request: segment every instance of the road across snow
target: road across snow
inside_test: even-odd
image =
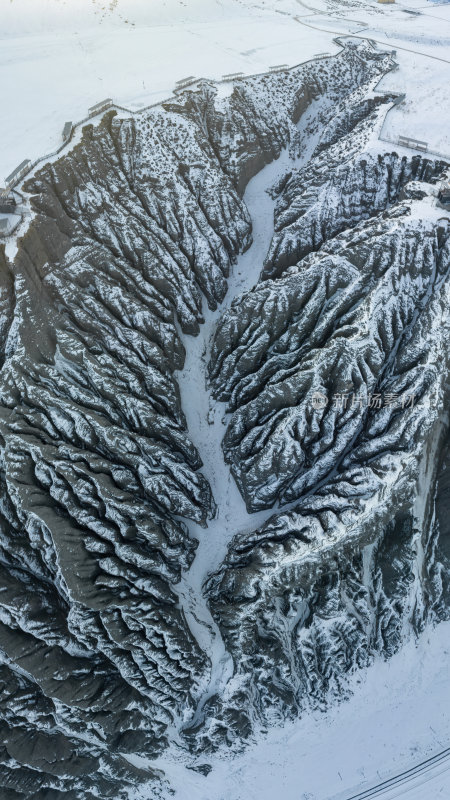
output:
[[[176,81],[188,75],[216,78],[231,72],[259,73],[280,62],[298,63],[328,49],[330,37],[326,34],[305,37],[303,30],[288,17],[272,12],[262,11],[233,0],[198,0],[184,4],[174,0],[119,0],[111,13],[102,13],[98,4],[87,0],[72,0],[64,4],[56,0],[14,0],[10,3],[0,2],[0,106],[2,110],[0,161],[0,182],[25,158],[34,159],[52,151],[62,143],[61,134],[65,121],[83,119],[91,105],[107,96],[129,108],[137,108],[170,97]],[[335,53],[339,48],[332,44],[330,49]]]

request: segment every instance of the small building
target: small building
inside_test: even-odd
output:
[[[29,159],[25,159],[6,179],[5,184],[6,189],[9,190],[24,176],[29,169],[31,165],[31,161]]]
[[[398,140],[398,145],[418,150],[422,152],[427,152],[428,148],[428,143],[421,140],[417,140],[413,138],[399,135]]]
[[[89,117],[92,117],[110,108],[114,101],[110,98],[105,98],[107,99],[103,100],[89,108],[88,111]]]
[[[395,0],[377,0],[378,3],[385,4],[391,4],[395,3]]]
[[[0,188],[0,213],[8,214],[15,213],[16,209],[16,200],[14,196],[8,188]]]
[[[442,184],[438,193],[438,199],[442,205],[450,207],[450,182],[448,183],[444,183]]]
[[[64,142],[68,142],[70,140],[73,130],[73,124],[71,121],[67,121],[69,122],[66,122],[63,129],[62,136]]]

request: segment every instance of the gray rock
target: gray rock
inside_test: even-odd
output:
[[[449,227],[432,215],[430,193],[443,164],[388,153],[374,157],[368,143],[392,98],[375,96],[373,86],[394,62],[365,43],[349,42],[335,58],[305,64],[288,72],[241,80],[225,100],[208,81],[165,106],[126,120],[108,112],[98,127],[86,126],[81,142],[55,162],[44,165],[26,185],[35,212],[12,265],[0,249],[0,715],[0,788],[4,798],[126,798],[136,786],[151,779],[156,794],[164,792],[159,771],[134,767],[132,754],[156,759],[175,736],[200,757],[196,768],[208,772],[204,754],[222,746],[241,748],[258,725],[346,695],[346,673],[381,652],[390,655],[400,646],[407,618],[413,631],[448,614],[448,548],[446,542],[447,432]],[[187,430],[175,373],[183,367],[187,337],[199,333],[204,301],[215,311],[225,296],[230,266],[251,243],[251,220],[242,198],[248,180],[287,147],[295,158],[314,137],[316,148],[302,171],[291,170],[276,186],[275,234],[257,286],[235,301],[219,321],[208,369],[216,398],[227,401],[231,414],[223,451],[250,510],[268,509],[268,520],[259,529],[237,534],[219,571],[209,578],[205,592],[237,671],[223,695],[204,693],[212,677],[210,660],[187,623],[180,580],[195,559],[196,541],[189,536],[186,520],[206,526],[216,508],[198,451]],[[367,397],[374,394],[414,394],[417,402],[407,407],[367,408]],[[355,392],[361,400],[343,409],[313,406],[312,395]],[[317,100],[319,131],[296,125]],[[438,526],[432,522],[436,478]]]

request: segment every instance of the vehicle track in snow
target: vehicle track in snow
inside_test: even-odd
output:
[[[359,792],[355,794],[336,797],[335,800],[369,800],[369,798],[383,798],[383,800],[393,800],[400,797],[410,800],[433,800],[441,795],[437,794],[431,795],[422,787],[439,777],[442,773],[450,771],[450,747],[393,777],[379,783],[368,789]]]
[[[392,42],[380,40],[368,35],[368,32],[371,26],[367,23],[349,18],[345,17],[336,19],[328,14],[327,12],[308,5],[301,0],[295,0],[299,5],[311,11],[311,16],[316,16],[318,15],[329,18],[331,22],[336,21],[341,22],[353,22],[351,23],[362,25],[364,30],[365,35],[360,35],[357,33],[343,33],[343,30],[330,29],[309,23],[304,21],[306,16],[293,15],[293,20],[306,27],[316,30],[333,34],[337,36],[361,39],[367,39],[388,48],[392,48]],[[395,43],[393,48],[444,63],[450,64],[450,59],[447,59],[402,46]],[[446,23],[450,21],[442,19]],[[424,16],[432,16],[430,15],[424,14]]]

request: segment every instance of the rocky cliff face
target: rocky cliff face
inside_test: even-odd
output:
[[[377,95],[373,87],[394,62],[365,44],[349,44],[340,55],[281,73],[240,81],[226,98],[207,82],[160,108],[131,119],[109,114],[60,160],[47,164],[26,184],[35,214],[11,264],[0,252],[1,369],[0,386],[1,511],[0,518],[1,785],[4,798],[127,797],[131,787],[158,774],[149,766],[140,770],[133,755],[156,758],[175,739],[200,752],[246,736],[263,720],[283,718],[334,694],[345,695],[345,673],[355,665],[366,665],[374,652],[393,653],[409,630],[448,613],[448,538],[445,520],[450,230],[430,196],[444,164],[378,151],[373,135],[392,98]],[[236,671],[221,697],[207,691],[216,667],[185,615],[180,580],[191,569],[197,543],[188,530],[189,520],[205,527],[217,508],[195,442],[189,437],[177,380],[189,342],[203,323],[202,303],[214,311],[225,297],[230,268],[252,241],[252,224],[242,195],[250,178],[289,147],[293,167],[271,190],[276,204],[274,236],[256,287],[238,297],[219,319],[207,366],[214,395],[231,413],[222,450],[250,512],[268,510],[264,525],[237,530],[222,567],[206,581],[206,596]]]

